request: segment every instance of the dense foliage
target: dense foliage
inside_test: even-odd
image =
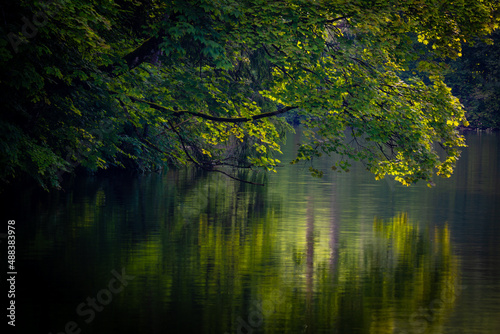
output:
[[[68,1],[64,0],[26,1],[7,0],[0,5],[2,14],[0,57],[2,115],[0,121],[1,180],[6,181],[25,175],[33,177],[44,187],[59,186],[62,174],[80,168],[92,171],[115,167],[124,167],[147,171],[191,163],[211,171],[227,165],[245,168],[258,167],[273,171],[287,125],[279,115],[294,110],[301,116],[305,139],[294,162],[307,161],[326,153],[340,155],[331,168],[348,170],[349,159],[360,160],[379,178],[391,173],[406,185],[421,179],[430,181],[434,173],[449,177],[464,140],[455,129],[466,122],[462,106],[443,81],[442,59],[459,57],[463,41],[489,34],[498,26],[498,3],[493,1],[435,1],[307,0],[264,1],[260,0],[174,0]],[[313,176],[324,173],[310,165]],[[439,143],[444,154],[438,154],[435,143]]]
[[[481,129],[500,129],[500,50],[498,46],[500,43],[500,35],[499,31],[495,31],[486,41],[476,41],[475,43],[464,46],[463,51],[463,56],[450,63],[452,72],[447,75],[447,82],[452,88],[452,93],[459,98],[466,111],[466,115],[471,127]]]

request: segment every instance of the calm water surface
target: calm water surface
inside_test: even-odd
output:
[[[452,178],[437,180],[437,186],[431,189],[422,184],[409,188],[401,186],[389,179],[377,181],[359,165],[353,166],[350,173],[340,174],[331,171],[321,179],[311,178],[307,166],[284,166],[275,174],[239,174],[247,179],[266,183],[265,187],[239,183],[218,174],[185,170],[158,175],[79,178],[63,192],[49,194],[29,189],[2,195],[2,218],[16,220],[17,254],[17,326],[20,333],[362,333],[500,333],[500,135],[467,133],[468,145]],[[298,139],[291,135],[284,155],[291,154]],[[328,169],[333,161],[321,160],[317,165]]]

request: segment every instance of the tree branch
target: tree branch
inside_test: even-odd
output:
[[[218,117],[202,113],[185,110],[173,110],[155,103],[147,101],[137,98],[130,96],[128,96],[131,100],[137,102],[144,103],[148,105],[152,108],[161,111],[170,113],[175,116],[181,116],[179,115],[187,114],[209,120],[218,122],[235,123],[240,123],[253,121],[264,118],[275,116],[289,111],[298,108],[297,106],[290,106],[282,108],[272,112],[268,112],[248,117]]]
[[[265,184],[260,183],[256,183],[237,178],[223,171],[216,169],[205,169],[205,170],[222,173],[230,178],[241,182],[250,184],[255,185],[264,186]]]
[[[233,176],[223,171],[217,169],[211,168],[206,167],[205,165],[201,164],[194,159],[189,153],[180,134],[175,128],[171,122],[169,121],[170,126],[172,129],[177,135],[181,143],[183,149],[188,158],[198,167],[199,167],[206,171],[218,172],[223,174],[235,180],[246,183],[256,185],[264,186],[264,184],[251,182],[252,181],[247,181]]]
[[[160,52],[159,47],[160,43],[164,40],[162,36],[152,37],[148,39],[142,44],[138,47],[129,53],[123,56],[121,60],[123,60],[127,66],[129,70],[131,70],[145,62],[155,64],[158,60],[158,56]],[[118,76],[112,71],[119,66],[119,61],[112,64],[105,66],[98,67],[100,70],[112,76]]]
[[[193,162],[196,166],[201,167],[203,167],[200,163],[195,160],[189,153],[186,147],[185,146],[182,136],[180,134],[175,128],[171,122],[172,121],[168,121],[171,128],[175,133],[178,137],[180,141],[182,148],[189,160]]]

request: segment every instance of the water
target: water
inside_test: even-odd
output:
[[[339,174],[331,171],[322,179],[311,178],[307,166],[282,166],[276,174],[239,173],[242,178],[266,183],[265,187],[239,183],[218,174],[187,170],[142,176],[81,177],[63,192],[49,194],[31,189],[18,189],[2,196],[2,219],[16,219],[16,326],[21,333],[362,333],[500,333],[500,159],[498,134],[467,134],[468,145],[452,178],[438,180],[435,188],[429,189],[423,184],[407,188],[389,180],[377,181],[359,165],[352,166],[350,174]],[[291,136],[284,155],[290,155],[298,138]],[[316,164],[327,170],[332,162],[323,159]]]

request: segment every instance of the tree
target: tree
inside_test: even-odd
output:
[[[146,1],[53,1],[44,2],[8,2],[0,7],[6,19],[1,28],[4,39],[0,43],[3,113],[0,123],[2,178],[5,182],[24,174],[34,177],[43,187],[59,186],[61,174],[81,167],[92,171],[115,167],[128,167],[145,171],[192,163],[205,169],[221,171],[220,166],[228,165],[243,168],[257,167],[272,170],[280,161],[275,158],[288,125],[278,115],[293,111],[301,116],[306,137],[294,162],[309,161],[320,155],[336,153],[345,158],[332,167],[348,170],[349,159],[362,160],[378,179],[392,173],[401,182],[408,185],[420,179],[431,182],[433,175],[449,176],[465,140],[455,130],[460,123],[466,124],[462,107],[443,81],[442,59],[460,56],[462,41],[486,35],[498,27],[498,4],[489,1],[469,2],[465,0],[435,4],[431,1],[315,1],[303,0],[265,1],[258,0]],[[445,153],[440,157],[433,143],[439,143]],[[313,176],[324,173],[311,166]],[[407,64],[419,60],[416,70]],[[426,48],[424,57],[414,52]]]
[[[491,128],[500,129],[500,66],[498,60],[500,57],[500,51],[498,47],[500,40],[500,35],[498,30],[489,36],[489,39],[485,41],[476,41],[472,44],[469,44],[463,48],[463,56],[450,63],[452,70],[450,74],[446,76],[446,81],[452,89],[453,94],[459,98],[466,110],[466,115],[472,127],[482,129]]]

